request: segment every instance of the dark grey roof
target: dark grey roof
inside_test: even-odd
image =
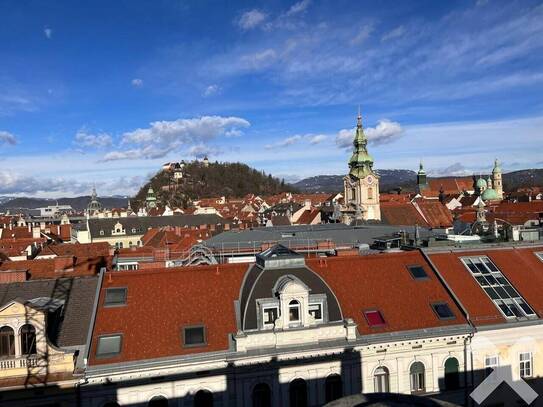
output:
[[[311,294],[326,294],[328,311],[328,319],[330,322],[342,320],[342,312],[339,303],[330,288],[320,276],[307,267],[287,268],[278,268],[268,269],[253,265],[247,272],[241,290],[240,306],[241,312],[241,325],[243,330],[258,328],[257,315],[257,300],[276,297],[273,289],[279,279],[284,276],[293,276],[297,278],[309,288]]]
[[[415,227],[411,226],[393,226],[380,224],[359,226],[350,226],[339,223],[333,224],[305,225],[278,226],[274,227],[263,227],[223,232],[205,241],[204,245],[215,249],[260,248],[263,243],[278,243],[288,247],[305,247],[315,245],[319,242],[330,241],[339,246],[344,245],[354,245],[362,243],[371,244],[375,238],[385,235],[390,235],[401,230],[414,234]],[[429,236],[431,232],[427,229],[419,228],[421,238]]]
[[[94,299],[96,292],[98,277],[77,277],[75,278],[65,278],[53,280],[38,280],[14,283],[0,284],[0,307],[14,300],[23,301],[28,301],[40,298],[38,302],[42,308],[51,308],[50,311],[54,311],[54,307],[47,307],[44,303],[44,298],[50,298],[53,305],[63,301],[64,305],[60,311],[49,313],[48,324],[48,337],[56,346],[67,347],[85,345],[94,303]]]
[[[88,223],[91,237],[95,238],[112,236],[111,233],[117,223],[121,223],[126,232],[126,236],[135,235],[141,235],[147,232],[149,228],[172,226],[188,227],[204,225],[220,225],[229,224],[232,222],[214,214],[203,214],[199,215],[184,215],[162,216],[136,217],[104,218],[89,219]],[[100,233],[101,229],[103,232],[102,236]]]

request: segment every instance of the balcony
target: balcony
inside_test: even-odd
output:
[[[38,367],[41,359],[37,356],[30,356],[28,357],[23,357],[8,359],[0,359],[0,370],[16,369],[34,367]]]

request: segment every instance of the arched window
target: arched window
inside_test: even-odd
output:
[[[411,365],[410,371],[411,393],[421,393],[425,392],[425,368],[422,362],[416,362]]]
[[[368,198],[369,200],[373,199],[373,188],[369,187],[367,190]]]
[[[29,324],[26,324],[21,327],[20,331],[21,341],[21,351],[23,355],[32,355],[36,354],[36,332],[35,327]]]
[[[325,381],[325,398],[327,403],[342,397],[343,393],[342,383],[341,376],[337,374],[332,374],[327,377]]]
[[[308,405],[307,400],[307,387],[306,382],[302,379],[296,379],[290,383],[289,390],[289,395],[290,407],[305,407]]]
[[[253,388],[252,397],[252,407],[272,407],[271,398],[271,391],[269,386],[265,383],[259,383]]]
[[[375,370],[374,375],[374,391],[381,393],[390,391],[389,380],[389,369],[383,366],[380,366]]]
[[[300,303],[296,300],[291,300],[289,304],[289,321],[292,322],[299,322],[300,320]]]
[[[148,407],[168,407],[168,400],[163,396],[155,396],[151,398],[151,399],[148,403]]]
[[[444,374],[445,372],[444,383],[445,390],[457,390],[460,386],[459,363],[457,359],[453,357],[446,359],[445,365]]]
[[[194,401],[194,407],[212,407],[213,405],[213,394],[210,392],[206,390],[200,390],[195,394]]]
[[[0,328],[0,357],[4,358],[15,357],[15,344],[14,333],[13,329],[7,326],[3,326],[5,327]]]

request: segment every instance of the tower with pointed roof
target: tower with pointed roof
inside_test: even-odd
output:
[[[344,177],[344,206],[343,211],[345,223],[350,223],[354,220],[380,220],[381,218],[379,199],[379,176],[373,171],[373,159],[367,150],[367,139],[364,133],[362,125],[362,118],[359,110],[357,121],[357,125],[353,145],[354,146],[353,153],[349,161],[349,174]]]
[[[87,206],[87,215],[93,217],[97,215],[98,213],[102,211],[103,207],[101,203],[99,202],[95,186],[93,186],[91,197],[91,200]]]
[[[429,188],[429,186],[427,180],[427,176],[425,171],[423,167],[423,163],[421,159],[419,166],[419,170],[417,173],[417,192],[420,193],[424,190]]]
[[[503,199],[503,193],[502,176],[502,172],[500,164],[497,158],[496,158],[494,163],[494,167],[492,173],[493,185],[494,189],[496,192],[499,199]]]
[[[146,207],[148,210],[157,207],[157,200],[156,196],[152,187],[150,186],[147,193],[146,200]]]

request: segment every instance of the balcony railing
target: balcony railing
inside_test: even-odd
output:
[[[40,357],[35,356],[31,356],[29,357],[22,357],[10,359],[0,359],[0,370],[35,367],[39,366]]]

